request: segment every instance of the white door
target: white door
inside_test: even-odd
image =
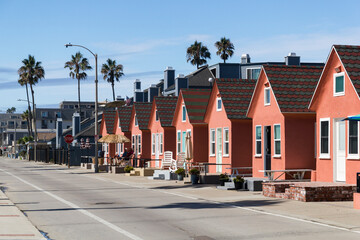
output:
[[[222,164],[222,128],[217,128],[216,137],[216,163],[218,164]],[[222,172],[222,165],[217,165],[216,167],[216,171],[220,173]]]
[[[343,121],[336,121],[335,124],[335,137],[336,135],[335,144],[335,155],[334,153],[335,159],[335,181],[346,181],[346,177],[345,173],[346,169],[346,150],[345,143],[346,139],[345,130],[345,122]]]
[[[159,168],[160,166],[159,158],[160,146],[159,135],[157,132],[155,135],[155,160],[156,158],[155,163],[155,167]]]

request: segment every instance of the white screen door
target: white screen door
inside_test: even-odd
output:
[[[216,163],[218,164],[222,164],[222,128],[217,128],[216,137]],[[222,165],[217,165],[216,167],[216,171],[220,173],[222,172]]]
[[[346,151],[345,143],[346,139],[345,128],[345,122],[343,121],[336,121],[335,123],[336,139],[335,143],[336,147],[335,158],[335,180],[338,181],[346,181],[346,177],[345,173],[346,167],[346,155],[345,151]]]

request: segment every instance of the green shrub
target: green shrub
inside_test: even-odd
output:
[[[225,174],[220,174],[219,179],[221,181],[229,182],[228,181],[230,180],[228,175],[226,174],[228,173],[223,173]]]
[[[185,169],[183,168],[179,168],[174,172],[178,175],[186,176],[185,175]]]
[[[234,178],[233,179],[234,184],[236,182],[242,183],[246,181],[245,180],[243,176],[238,175]]]
[[[131,166],[126,166],[124,169],[124,170],[126,173],[130,173],[134,168]]]
[[[200,173],[200,171],[198,169],[194,168],[189,171],[190,175],[199,175]]]

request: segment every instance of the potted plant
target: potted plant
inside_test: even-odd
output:
[[[226,185],[225,184],[225,182],[229,182],[230,180],[227,174],[228,173],[223,173],[225,174],[220,174],[219,179],[221,187],[222,186]]]
[[[177,175],[179,181],[182,181],[185,175],[185,169],[183,168],[178,168],[175,172]]]
[[[235,184],[235,189],[245,189],[245,180],[243,176],[237,175],[234,179],[233,177],[234,186]]]
[[[124,170],[126,173],[130,173],[134,168],[133,167],[128,165],[128,166],[125,167]]]
[[[198,169],[194,168],[189,171],[189,172],[191,176],[191,180],[192,184],[197,184],[199,180],[200,171]]]

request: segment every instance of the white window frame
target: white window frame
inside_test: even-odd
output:
[[[319,139],[319,158],[322,159],[330,159],[330,147],[331,137],[330,139],[331,133],[330,131],[331,127],[331,123],[330,118],[320,118],[319,125],[319,135],[318,133]],[[321,138],[321,123],[323,122],[328,122],[328,153],[322,153],[321,150],[322,141]]]
[[[162,155],[163,153],[163,133],[160,133],[160,149],[158,150],[160,150],[159,154]]]
[[[216,140],[216,133],[214,128],[211,128],[210,131],[210,144],[209,148],[210,152],[209,156],[213,156],[211,157],[215,156]],[[214,137],[214,139],[212,139],[212,137],[213,135]],[[212,131],[214,134],[212,135]],[[213,146],[215,147],[212,147]]]
[[[358,147],[357,152],[358,150],[357,154],[351,154],[349,153],[350,147],[350,125],[351,121],[348,121],[347,132],[347,159],[358,159],[360,158],[359,149],[359,123],[358,121],[354,122],[356,123],[358,128],[357,135],[357,143]]]
[[[270,87],[265,87],[264,90],[264,104],[265,106],[269,106],[271,103],[271,94]],[[266,97],[266,92],[269,91],[269,102],[268,103],[266,102],[267,98]]]
[[[281,124],[275,124],[273,125],[274,133],[274,145],[273,143],[274,148],[273,150],[274,154],[273,157],[281,157]],[[278,139],[275,139],[275,126],[279,126],[280,128],[280,135]],[[276,148],[275,144],[278,140],[280,143],[280,154],[276,154]]]
[[[155,155],[155,133],[152,133],[152,155]]]
[[[181,139],[182,135],[181,134],[181,130],[177,131],[177,136],[176,134],[177,142],[176,140],[177,144],[177,153],[180,153],[181,151],[182,144],[181,143]]]
[[[142,148],[141,144],[142,140],[141,141],[141,136],[139,133],[138,138],[138,153],[141,154],[142,152]]]
[[[256,78],[252,78],[253,73],[252,70],[256,69],[260,69],[261,71],[261,68],[257,67],[253,68],[246,68],[246,79],[254,79]],[[248,73],[250,73],[247,71],[251,70],[251,75],[250,77]]]
[[[345,95],[345,73],[343,72],[339,72],[341,73],[335,73],[333,76],[333,94],[336,98],[336,96],[341,96]],[[340,92],[336,93],[336,77],[340,77],[341,75],[343,78],[343,92]]]
[[[221,111],[222,109],[222,101],[221,97],[217,97],[216,100],[216,111]],[[219,104],[219,100],[220,102],[220,107]]]
[[[182,106],[182,122],[186,122],[186,108],[184,104]]]
[[[254,136],[255,142],[255,157],[261,157],[262,155],[262,125],[256,125],[255,128],[255,138]],[[261,135],[260,134],[260,139],[258,139],[256,138],[257,134],[257,128],[260,127],[260,131]],[[256,153],[258,152],[257,149],[258,151],[257,147],[257,143],[259,140],[261,144],[260,147],[260,153]]]
[[[226,128],[223,128],[223,155],[224,157],[228,157],[229,155],[230,150],[230,146],[229,142],[230,136],[229,128],[228,127],[224,127]],[[229,138],[226,142],[225,134],[226,130],[228,133],[228,138]],[[226,154],[225,150],[225,148],[226,150],[225,145],[228,144],[228,151]]]
[[[135,152],[135,135],[132,135],[132,148]]]
[[[118,128],[121,128],[120,119],[119,117],[118,120]]]
[[[137,115],[135,113],[135,117],[134,121],[135,121],[134,125],[137,127],[138,126],[138,122]]]

